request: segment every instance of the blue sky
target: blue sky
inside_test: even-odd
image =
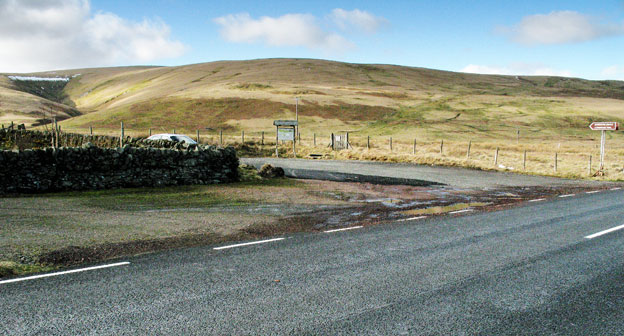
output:
[[[51,0],[27,3],[17,0],[0,0],[0,71],[7,72],[39,71],[52,69],[144,64],[177,65],[224,60],[237,60],[278,57],[317,58],[349,62],[395,64],[455,71],[510,74],[543,74],[571,76],[593,79],[624,79],[624,1],[418,1],[256,1],[242,0],[229,2],[160,0],[109,1],[97,0]],[[43,28],[33,29],[32,24],[43,21]]]

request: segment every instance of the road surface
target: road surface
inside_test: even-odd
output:
[[[296,159],[260,158],[241,158],[241,163],[253,165],[258,168],[267,163],[284,169],[288,177],[361,182],[373,182],[382,178],[391,182],[381,181],[385,184],[405,184],[418,185],[441,184],[461,188],[482,188],[551,186],[555,187],[571,185],[580,186],[591,186],[605,184],[604,182],[572,180],[540,176],[522,175],[509,172],[485,171],[455,167],[432,166],[403,163],[393,163],[362,161],[316,160]],[[409,183],[411,179],[414,183]]]
[[[584,193],[529,203],[515,208],[493,212],[465,213],[398,222],[343,231],[295,234],[252,245],[214,246],[167,251],[121,260],[129,264],[16,282],[0,282],[0,335],[7,335],[136,334],[165,335],[285,334],[420,335],[519,335],[553,334],[574,335],[623,335],[624,328],[624,230],[614,229],[624,224],[624,190],[608,190],[590,194]]]

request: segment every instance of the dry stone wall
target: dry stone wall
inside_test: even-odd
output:
[[[0,129],[0,149],[34,149],[51,147],[53,138],[52,133],[46,131],[28,130]],[[89,143],[98,147],[113,148],[119,147],[119,137],[100,135],[88,135],[60,132],[58,139],[59,147],[80,147]],[[184,143],[176,143],[164,140],[158,140],[154,141],[141,138],[125,137],[123,140],[124,145],[128,144],[134,147],[149,147],[158,148],[187,149],[188,146]]]
[[[88,143],[81,147],[70,147],[0,151],[0,193],[33,193],[55,191],[103,189],[125,187],[143,187],[196,184],[210,184],[237,181],[238,177],[238,159],[234,148],[218,148],[214,146],[191,146],[184,149],[166,149],[146,147],[142,148],[128,145],[122,148],[101,148]]]

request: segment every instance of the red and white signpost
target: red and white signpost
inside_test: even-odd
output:
[[[601,130],[601,138],[600,167],[596,175],[603,175],[605,151],[605,141],[606,143],[605,135],[605,131],[609,130],[610,131],[615,131],[619,130],[619,124],[616,122],[593,122],[589,127],[593,130]]]

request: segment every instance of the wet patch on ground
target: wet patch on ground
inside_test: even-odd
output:
[[[333,186],[333,182],[315,182],[307,181],[306,183],[313,184],[318,183],[334,190],[324,192],[327,197],[331,197],[349,202],[354,206],[314,212],[314,218],[318,223],[313,226],[314,230],[324,230],[359,225],[373,225],[389,221],[405,219],[416,216],[448,215],[458,211],[491,211],[520,204],[529,200],[541,198],[549,198],[569,194],[579,194],[588,191],[609,189],[605,187],[598,187],[590,188],[585,185],[577,186],[572,185],[555,187],[506,187],[494,189],[465,189],[442,186],[433,186],[423,187],[394,185],[390,186],[364,183],[342,183]],[[305,218],[305,213],[300,215]]]

